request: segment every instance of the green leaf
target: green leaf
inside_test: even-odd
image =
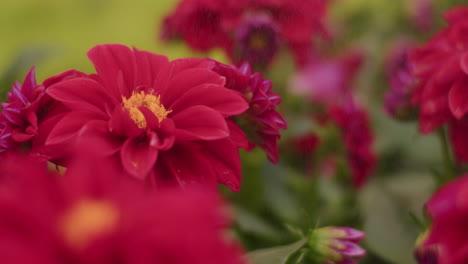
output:
[[[248,259],[254,264],[286,264],[290,256],[298,251],[302,247],[304,246],[307,241],[305,238],[301,240],[289,245],[263,249],[253,251],[248,254]]]
[[[365,247],[382,258],[392,263],[415,263],[413,256],[414,245],[420,231],[414,224],[413,220],[418,219],[422,218],[421,208],[430,195],[433,186],[432,177],[428,175],[408,172],[404,174],[396,174],[386,179],[372,179],[365,188],[360,191],[361,197],[360,201],[364,223],[363,229],[366,233],[365,243]],[[408,215],[408,212],[413,212],[413,219]]]
[[[258,235],[263,237],[270,238],[277,238],[281,236],[279,232],[273,227],[262,219],[249,211],[235,205],[234,209],[236,217],[236,221],[238,225],[242,231]]]

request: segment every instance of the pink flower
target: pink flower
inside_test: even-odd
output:
[[[95,66],[97,73],[84,78],[77,78],[56,83],[48,88],[47,94],[64,105],[69,110],[50,117],[49,122],[54,124],[52,129],[46,135],[44,146],[74,146],[80,139],[93,138],[100,142],[101,148],[94,150],[102,157],[113,161],[127,173],[136,179],[144,181],[151,185],[163,185],[168,184],[182,186],[190,184],[199,184],[215,188],[217,182],[224,184],[236,191],[240,188],[241,172],[238,148],[245,139],[242,133],[228,118],[242,113],[248,109],[247,101],[237,92],[225,88],[225,78],[212,71],[215,63],[209,60],[193,59],[182,59],[169,62],[166,57],[139,50],[133,50],[121,45],[102,45],[95,47],[88,52],[88,56]],[[56,148],[52,156],[66,158],[67,154]]]

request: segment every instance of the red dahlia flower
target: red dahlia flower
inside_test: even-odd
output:
[[[84,159],[76,163],[72,162],[64,177],[50,174],[45,167],[33,160],[11,156],[0,161],[0,236],[0,257],[3,264],[63,264],[67,263],[86,264],[94,263],[111,264],[118,263],[127,264],[170,264],[216,264],[220,263],[233,264],[245,263],[241,249],[238,244],[228,238],[224,232],[228,221],[219,199],[210,192],[184,191],[176,189],[167,189],[156,192],[148,192],[139,184],[115,173],[113,164],[90,159]],[[8,177],[11,181],[3,181]]]
[[[255,145],[259,145],[267,154],[270,161],[276,164],[279,160],[279,156],[277,142],[280,137],[279,129],[287,129],[287,123],[283,118],[276,110],[276,106],[282,101],[278,95],[271,91],[272,87],[271,81],[262,78],[260,73],[253,73],[248,63],[244,63],[238,68],[234,66],[229,66],[219,63],[213,70],[226,78],[226,87],[242,94],[249,104],[249,109],[241,115],[232,118],[243,130],[248,136],[250,145],[248,149],[252,149]]]
[[[348,164],[349,164],[354,185],[358,187],[362,186],[373,171],[376,163],[376,156],[372,149],[374,139],[371,129],[367,112],[356,104],[352,99],[345,104],[341,105],[336,105],[330,108],[330,115],[332,120],[337,124],[340,129],[345,145]]]
[[[227,1],[207,0],[182,0],[172,14],[165,19],[162,31],[163,40],[179,36],[185,40],[194,49],[204,51],[217,47],[223,48],[235,63],[246,60],[256,64],[260,58],[262,64],[268,64],[275,55],[271,48],[279,41],[287,45],[293,53],[297,63],[301,65],[306,62],[311,52],[313,35],[318,34],[326,35],[322,21],[326,14],[328,0],[231,0]]]
[[[426,205],[426,210],[432,220],[431,226],[420,242],[415,252],[416,257],[420,264],[428,264],[432,263],[443,264],[463,264],[468,262],[468,229],[466,225],[466,220],[468,216],[468,175],[466,174],[441,187],[430,199]]]
[[[410,55],[410,61],[414,66],[414,76],[420,81],[416,86],[412,101],[420,107],[419,126],[421,133],[430,133],[445,123],[449,124],[451,140],[456,157],[460,161],[468,161],[468,141],[465,136],[468,131],[467,115],[468,107],[467,99],[468,71],[467,62],[468,40],[467,36],[468,26],[468,7],[459,7],[448,11],[444,16],[449,25],[424,45],[414,50]]]
[[[103,45],[95,47],[88,52],[88,56],[95,66],[97,73],[85,78],[77,78],[56,83],[47,89],[47,94],[67,107],[70,111],[59,113],[57,118],[49,118],[56,124],[46,136],[45,146],[60,144],[75,144],[79,139],[94,138],[104,147],[94,149],[101,156],[113,160],[133,177],[157,185],[168,183],[184,186],[193,183],[213,186],[218,182],[226,185],[236,192],[240,187],[241,173],[238,146],[244,145],[245,137],[235,125],[228,118],[242,113],[249,108],[244,98],[237,92],[224,88],[225,78],[212,71],[215,64],[213,61],[197,59],[182,59],[169,62],[166,57],[139,50],[133,50],[121,45]]]

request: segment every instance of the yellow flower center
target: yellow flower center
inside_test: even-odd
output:
[[[71,210],[66,213],[63,218],[60,226],[64,236],[65,240],[71,247],[82,248],[86,246],[88,242],[97,236],[110,232],[115,229],[118,222],[119,213],[113,205],[105,201],[91,200],[87,199],[81,201],[71,208]]]
[[[155,114],[159,121],[160,122],[166,118],[168,114],[172,112],[172,110],[166,110],[164,106],[161,104],[159,95],[147,94],[142,91],[137,93],[133,92],[129,98],[122,97],[124,108],[128,110],[131,118],[136,124],[140,128],[146,128],[146,120],[142,112],[138,108],[142,106],[148,108],[151,112]]]

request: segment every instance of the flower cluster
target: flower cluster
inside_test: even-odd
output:
[[[354,98],[355,89],[353,84],[360,69],[363,63],[364,55],[360,52],[354,51],[350,51],[336,58],[329,57],[317,58],[309,62],[303,69],[293,76],[290,82],[291,89],[294,93],[302,96],[306,96],[313,109],[312,114],[314,120],[321,126],[334,125],[338,128],[343,146],[344,153],[331,153],[331,156],[340,155],[344,155],[355,186],[358,187],[362,186],[373,171],[376,161],[376,156],[373,150],[373,136],[367,112],[363,107],[359,106]],[[326,140],[320,140],[320,144],[327,144]],[[324,162],[324,166],[329,160]],[[334,148],[334,152],[338,150]]]
[[[286,123],[275,109],[281,98],[270,92],[271,83],[250,71],[248,65],[239,70],[208,59],[182,59],[171,61],[163,56],[118,45],[101,45],[89,50],[88,55],[98,73],[90,75],[72,70],[46,80],[43,85],[36,85],[32,70],[23,85],[16,83],[9,97],[10,103],[3,104],[2,119],[2,144],[4,150],[14,148],[15,143],[30,142],[35,154],[59,165],[66,166],[76,147],[82,140],[95,139],[102,147],[94,150],[101,159],[111,161],[128,175],[152,186],[174,185],[183,186],[194,184],[215,187],[217,183],[225,184],[235,191],[239,190],[241,181],[241,168],[238,149],[248,147],[246,135],[233,121],[247,119],[243,128],[255,133],[255,142],[265,149],[273,162],[279,161],[276,142],[280,136],[279,129],[286,128]],[[222,69],[232,69],[227,74]],[[238,116],[244,113],[245,118]]]
[[[327,36],[326,30],[323,25],[323,20],[326,14],[328,0],[269,0],[265,1],[255,0],[227,1],[205,0],[185,0],[180,3],[172,14],[165,19],[162,31],[162,39],[169,39],[180,37],[186,41],[190,47],[197,50],[206,51],[216,47],[222,48],[230,57],[233,62],[238,63],[247,60],[253,64],[254,68],[264,68],[272,61],[276,54],[279,46],[283,44],[287,45],[294,55],[296,61],[299,65],[303,65],[311,55],[312,41],[312,36],[317,34]]]

